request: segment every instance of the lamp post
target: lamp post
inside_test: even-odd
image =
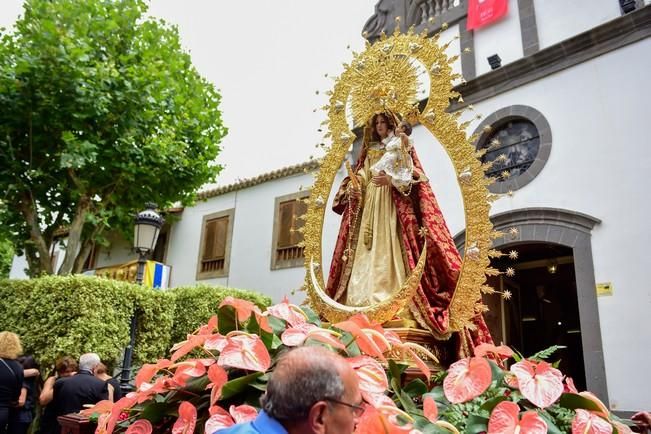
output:
[[[138,213],[135,218],[134,233],[134,249],[138,254],[138,258],[136,278],[136,284],[141,285],[143,281],[147,256],[154,250],[164,220],[156,211],[157,204],[147,203],[144,210]],[[130,323],[130,338],[129,345],[125,348],[120,383],[120,387],[125,394],[131,390],[130,381],[131,368],[137,324],[137,314],[134,310]]]

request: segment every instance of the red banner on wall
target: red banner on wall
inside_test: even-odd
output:
[[[492,23],[506,15],[508,11],[508,0],[468,0],[467,30],[477,29]]]

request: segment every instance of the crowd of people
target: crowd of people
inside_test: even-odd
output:
[[[26,434],[38,417],[38,432],[32,427],[32,432],[43,434],[59,434],[61,429],[57,420],[58,416],[78,412],[85,407],[107,399],[116,400],[122,396],[118,381],[108,375],[107,368],[101,361],[99,355],[92,353],[83,354],[78,361],[71,357],[63,357],[56,361],[54,372],[42,382],[38,365],[32,356],[22,356],[22,347],[20,339],[15,333],[4,331],[0,333],[0,434]]]

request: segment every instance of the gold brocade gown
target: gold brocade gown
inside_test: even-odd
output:
[[[362,177],[364,186],[363,206],[361,212],[359,231],[350,278],[347,287],[346,304],[352,306],[363,306],[375,304],[385,300],[401,287],[406,277],[405,264],[404,266],[396,209],[392,197],[392,185],[382,186],[377,186],[371,182],[372,176],[370,168],[381,158],[385,151],[381,145],[376,144],[369,149],[363,168],[357,173]]]

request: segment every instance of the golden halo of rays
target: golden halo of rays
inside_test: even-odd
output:
[[[468,123],[457,123],[461,112],[450,113],[446,111],[451,101],[461,96],[452,89],[452,81],[461,77],[454,73],[451,66],[458,56],[450,58],[444,53],[448,45],[439,46],[439,35],[430,38],[410,32],[406,34],[396,33],[389,37],[384,36],[373,45],[367,44],[365,51],[354,55],[352,62],[344,65],[344,71],[335,81],[328,105],[324,107],[328,114],[328,129],[325,137],[331,137],[332,145],[322,161],[308,200],[308,209],[305,217],[304,238],[306,278],[305,282],[310,304],[329,321],[335,322],[348,317],[353,313],[323,294],[324,282],[322,264],[322,240],[325,211],[330,208],[327,203],[336,175],[355,137],[347,121],[347,102],[351,99],[352,115],[357,125],[364,125],[371,115],[380,110],[389,110],[418,121],[436,137],[447,152],[455,168],[464,204],[466,228],[466,246],[473,246],[473,254],[464,258],[455,292],[450,304],[450,332],[473,326],[473,319],[483,308],[480,302],[482,288],[486,287],[486,273],[491,273],[488,253],[492,244],[492,238],[501,235],[493,232],[489,217],[490,199],[497,199],[486,189],[492,181],[487,179],[473,144],[474,137],[467,138],[465,132]],[[402,309],[410,299],[393,296],[387,303],[362,309],[371,319],[384,322]],[[429,97],[423,110],[419,111],[416,104],[418,81],[414,61],[420,63],[429,76]]]

